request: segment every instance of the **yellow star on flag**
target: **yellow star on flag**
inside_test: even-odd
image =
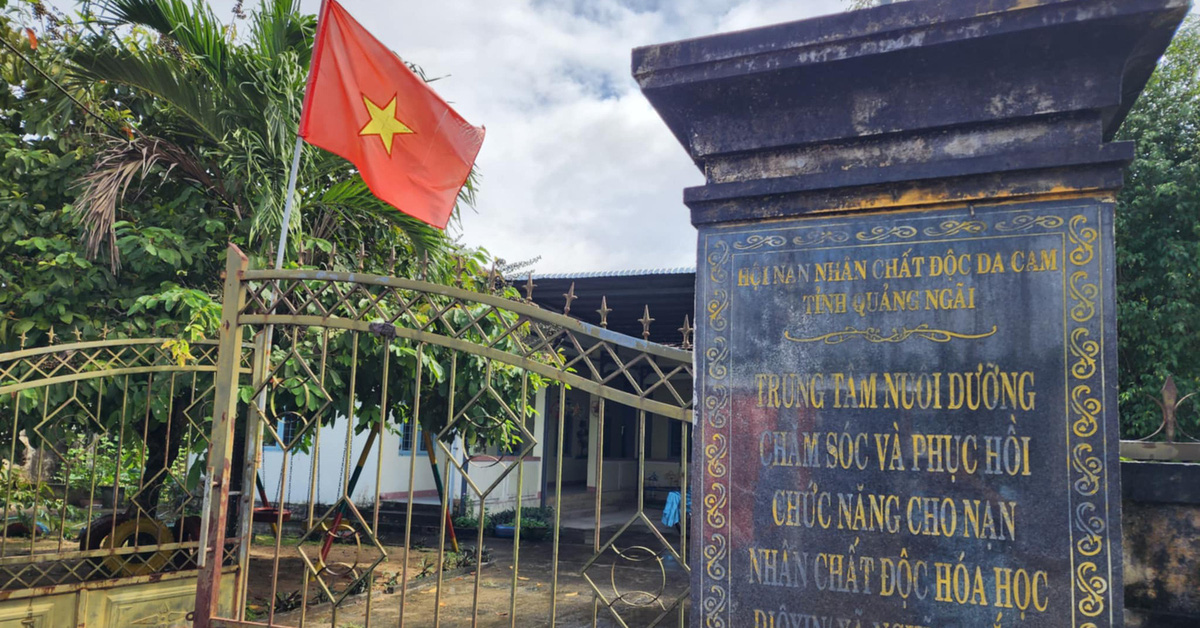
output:
[[[411,134],[416,133],[395,117],[396,103],[395,95],[388,104],[382,108],[373,102],[364,94],[362,99],[372,119],[360,130],[360,136],[378,135],[387,153],[391,156],[393,136],[397,134]]]

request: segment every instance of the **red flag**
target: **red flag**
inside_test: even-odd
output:
[[[379,198],[407,214],[439,228],[445,227],[452,213],[457,194],[465,182],[484,138],[484,130],[470,125],[386,47],[374,38],[334,0],[325,0],[321,10],[299,132],[306,141],[348,159],[357,166],[370,190]]]

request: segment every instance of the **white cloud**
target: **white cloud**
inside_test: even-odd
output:
[[[399,2],[392,0],[341,0],[343,5],[377,37],[403,57],[422,66],[430,77],[446,76],[434,86],[471,123],[487,125],[488,135],[477,163],[483,175],[477,211],[464,213],[462,239],[513,262],[541,255],[538,272],[555,272],[686,266],[695,264],[695,233],[681,200],[683,187],[703,184],[702,176],[639,91],[629,72],[633,47],[807,17],[840,9],[842,0],[442,0],[438,2]],[[214,0],[210,3],[221,18],[230,15],[235,0]],[[316,13],[320,0],[302,0],[303,10]]]
[[[435,2],[380,0],[342,0],[342,4],[391,49],[426,69],[430,76],[447,76],[435,87],[469,122],[487,125],[488,135],[477,163],[483,176],[477,211],[464,214],[462,237],[468,244],[482,246],[511,262],[542,255],[537,271],[553,272],[684,266],[695,264],[695,234],[681,200],[682,188],[704,183],[702,176],[641,94],[629,73],[632,47],[806,18],[843,9],[843,0],[442,0]],[[211,1],[219,16],[228,16],[235,0]],[[303,9],[316,13],[320,0],[302,0]]]
[[[703,183],[702,176],[638,90],[629,72],[632,47],[800,18],[840,8],[839,0],[796,1],[631,0],[521,1],[451,0],[435,3],[385,3],[374,0],[344,0],[343,5],[397,53],[423,66],[431,76],[452,75],[435,86],[470,121],[488,126],[488,136],[477,163],[483,175],[477,212],[464,215],[463,240],[511,261],[543,256],[536,269],[555,272],[694,265],[695,233],[681,200],[682,188]]]

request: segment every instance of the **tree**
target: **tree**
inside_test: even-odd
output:
[[[1126,175],[1126,185],[1120,196],[1116,225],[1118,298],[1120,411],[1124,437],[1140,437],[1156,430],[1162,415],[1154,402],[1168,375],[1173,375],[1183,393],[1200,389],[1200,321],[1200,183],[1200,22],[1193,17],[1184,24],[1118,134],[1118,139],[1137,142],[1137,154]],[[1181,420],[1195,435],[1197,423],[1195,412],[1181,412]]]
[[[154,100],[154,126],[144,125],[145,113],[131,110],[128,121],[137,131],[131,139],[117,138],[107,143],[94,162],[78,202],[91,254],[106,245],[114,262],[119,259],[113,227],[122,190],[136,177],[182,177],[206,196],[210,215],[249,223],[240,228],[251,250],[266,251],[278,234],[315,25],[314,16],[300,14],[298,0],[264,0],[248,19],[247,36],[235,38],[236,25],[225,27],[205,4],[190,5],[181,0],[110,0],[98,22],[103,30],[87,32],[69,52],[72,72],[81,84],[112,83]],[[334,155],[306,145],[298,179],[297,211],[289,228],[296,253],[342,245],[342,252],[353,255],[361,242],[374,253],[400,246],[402,258],[416,259],[428,252],[439,258],[447,243],[439,231],[396,211],[374,197],[350,164]],[[132,26],[136,45],[114,45],[113,32]],[[463,191],[464,201],[472,199],[473,181]],[[111,107],[120,107],[121,92]]]
[[[193,341],[216,336],[225,242],[234,242],[251,254],[257,267],[267,267],[282,212],[284,190],[315,22],[291,0],[267,0],[248,18],[223,26],[205,5],[173,0],[111,0],[99,17],[84,10],[76,24],[34,2],[33,11],[9,10],[0,21],[0,33],[93,112],[88,115],[13,53],[0,55],[0,68],[11,88],[0,93],[0,144],[6,148],[0,171],[0,255],[7,261],[0,273],[0,350],[45,343],[55,327],[87,338],[156,335]],[[449,283],[461,275],[467,289],[516,294],[485,279],[490,261],[485,251],[463,249],[436,230],[401,215],[372,197],[350,163],[312,147],[304,148],[289,257],[293,265],[414,276],[422,265],[430,281]],[[174,435],[166,447],[155,447],[147,469],[171,467],[179,453],[181,391],[156,389],[135,377],[132,402],[147,405],[147,442]],[[331,392],[339,409],[347,408],[352,334],[337,332],[329,336]],[[83,402],[105,409],[101,430],[122,424],[112,392],[90,385],[78,394]],[[403,394],[397,390],[393,409],[364,405],[356,412],[361,430],[386,417],[409,421]],[[449,394],[441,377],[448,369],[448,352],[426,353],[430,394]],[[409,372],[416,349],[398,341],[391,344],[395,373]],[[487,371],[481,364],[459,365],[457,385],[478,388]],[[294,369],[290,343],[311,341],[314,331],[277,343],[275,362]],[[39,394],[63,396],[68,393],[48,389],[23,393],[14,401],[29,410],[45,404]],[[511,442],[512,424],[470,434],[485,442]],[[377,371],[363,371],[357,399],[379,399],[364,393],[382,386]],[[306,409],[298,388],[274,407],[279,412]],[[521,407],[520,387],[499,386],[510,406]],[[0,422],[9,426],[14,405],[0,399]],[[90,426],[70,426],[54,438],[66,442]],[[42,33],[37,49],[21,27],[27,23]],[[150,494],[142,508],[152,513],[157,494]],[[475,191],[471,182],[459,198],[468,202]],[[38,414],[25,412],[21,429]],[[495,315],[495,334],[505,328]],[[244,37],[236,26],[249,25]]]
[[[3,35],[119,132],[87,115],[14,54],[1,55],[9,84],[19,89],[0,98],[7,112],[9,191],[0,232],[7,263],[0,276],[8,288],[0,298],[0,349],[16,347],[23,333],[30,343],[42,341],[53,325],[68,326],[94,338],[107,323],[117,335],[150,333],[195,338],[214,334],[225,242],[236,242],[260,268],[271,264],[312,36],[313,16],[300,16],[293,2],[269,1],[250,17],[250,36],[240,40],[203,5],[191,6],[179,0],[114,0],[101,18],[86,13],[75,24],[34,2],[31,6],[49,22],[45,29],[27,10],[9,9]],[[458,248],[437,230],[402,215],[373,198],[350,163],[311,147],[304,150],[289,259],[297,264],[411,275],[428,253],[431,278],[447,281]],[[44,30],[34,51],[22,24]],[[80,217],[88,251],[75,244],[81,230],[74,217]],[[97,255],[109,261],[107,272],[93,261]],[[475,189],[469,184],[461,197],[470,200]]]

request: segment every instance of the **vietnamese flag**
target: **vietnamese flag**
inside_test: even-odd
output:
[[[444,229],[452,213],[458,193],[466,180],[484,137],[484,129],[471,126],[392,52],[372,36],[334,0],[324,0],[321,10],[298,135],[310,143],[347,159],[357,166],[366,184],[376,196],[402,212],[437,227]]]

